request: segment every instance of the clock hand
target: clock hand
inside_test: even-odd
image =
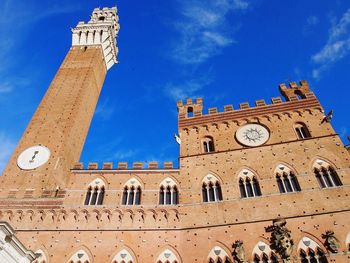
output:
[[[40,151],[35,151],[33,156],[32,157],[30,161],[29,159],[29,163],[33,163],[36,156],[39,152]]]

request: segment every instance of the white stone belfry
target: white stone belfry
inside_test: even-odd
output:
[[[118,48],[117,47],[116,39],[120,26],[118,22],[119,18],[117,14],[117,7],[111,8],[102,8],[104,9],[95,8],[88,23],[83,22],[79,22],[77,26],[72,29],[72,46],[96,46],[101,45],[107,70],[109,70],[117,61]]]

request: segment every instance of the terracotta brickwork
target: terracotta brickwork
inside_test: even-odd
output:
[[[350,155],[324,114],[323,108],[305,81],[279,86],[284,99],[275,96],[270,105],[259,99],[254,107],[242,102],[237,109],[231,105],[224,106],[222,111],[212,107],[204,114],[202,98],[178,102],[178,132],[181,142],[178,168],[168,161],[160,164],[151,160],[148,164],[138,163],[79,163],[80,155],[107,70],[108,52],[100,45],[79,45],[71,48],[20,141],[1,179],[0,220],[8,222],[16,231],[16,235],[27,248],[40,254],[36,262],[93,262],[172,263],[215,262],[312,262],[313,253],[320,262],[350,262],[350,203]],[[48,163],[32,170],[22,170],[15,164],[18,156],[25,148],[38,144],[46,145],[52,152]],[[248,147],[237,139],[237,131],[248,124],[257,124],[269,131],[268,141],[258,146]],[[280,230],[282,237],[293,243],[288,258],[278,247],[286,243],[274,243],[274,235]],[[283,217],[287,224],[278,227]],[[93,13],[102,16],[104,11],[98,10]],[[244,252],[236,245],[243,244]],[[94,21],[105,21],[98,17]]]
[[[1,178],[1,189],[18,189],[18,197],[24,194],[25,189],[29,188],[42,189],[54,189],[58,187],[64,188],[67,182],[69,173],[71,168],[79,159],[102,86],[105,77],[106,71],[100,47],[95,46],[85,48],[72,47],[69,51],[38,108],[24,133],[9,162]],[[20,169],[16,163],[18,155],[26,148],[36,144],[46,145],[51,151],[51,157],[48,164],[33,171],[25,171]],[[36,190],[33,194],[37,196],[39,194]]]

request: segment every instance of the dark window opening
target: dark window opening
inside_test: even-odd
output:
[[[129,188],[125,187],[123,192],[122,203],[124,205],[128,204],[127,203],[128,189]]]
[[[303,139],[310,138],[311,136],[311,135],[308,129],[304,123],[298,123],[294,126],[295,128],[295,130],[297,134],[298,139]]]
[[[86,197],[84,204],[86,205],[90,205],[89,204],[91,196],[91,189],[92,191],[91,187],[89,187]]]
[[[104,187],[102,187],[98,195],[97,205],[101,205],[103,204],[104,196],[105,192]]]
[[[194,114],[193,107],[188,107],[187,110],[187,117],[190,118],[194,116]]]
[[[204,184],[202,186],[202,190],[203,202],[208,202],[208,199],[207,186],[208,185]]]

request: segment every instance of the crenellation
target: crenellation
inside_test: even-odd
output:
[[[102,168],[104,170],[109,170],[113,169],[113,163],[111,162],[104,162]]]
[[[239,104],[239,108],[242,110],[250,108],[249,102],[244,102]]]
[[[118,162],[118,168],[117,169],[123,170],[124,169],[128,169],[128,163],[126,162]]]
[[[143,163],[141,162],[134,162],[132,168],[135,169],[143,169]]]
[[[196,98],[194,103],[191,98],[189,98],[186,100],[186,104],[183,104],[183,102],[181,100],[177,102],[178,115],[179,119],[182,118],[190,118],[203,115],[202,114],[203,106],[202,98]]]
[[[76,170],[80,170],[84,168],[84,164],[81,162],[74,164],[73,169]]]
[[[104,170],[108,171],[109,170],[113,171],[118,170],[130,170],[130,167],[129,167],[127,162],[118,162],[118,164],[116,168],[113,167],[113,163],[111,162],[104,162],[101,168],[100,169],[98,163],[94,162],[90,162],[86,168],[84,167],[83,163],[79,163],[75,164],[72,170],[91,171],[97,170],[98,171]],[[177,169],[173,166],[173,162],[169,161],[164,161],[163,166],[159,166],[158,162],[156,161],[150,161],[148,162],[133,162],[131,168],[133,170],[148,170],[161,169],[159,170],[166,169]],[[212,124],[216,126],[217,128],[217,124]]]
[[[290,97],[289,95],[289,100],[293,102],[296,101],[298,101],[299,100],[297,96],[295,95],[291,95]]]
[[[293,89],[294,87],[294,89],[297,88],[298,88],[298,86],[296,82],[290,82],[289,85],[289,87]]]
[[[306,98],[316,98],[314,93],[311,91],[310,92],[306,92],[305,95]]]
[[[233,105],[225,105],[224,108],[224,112],[233,111]]]
[[[158,162],[156,161],[150,161],[148,164],[148,169],[157,169],[158,167]]]
[[[288,110],[303,108],[307,109],[318,108],[322,108],[314,94],[309,89],[309,87],[306,81],[300,81],[300,86],[296,86],[295,81],[287,87],[284,83],[279,85],[282,95],[285,96],[285,92],[284,89],[291,90],[296,90],[298,92],[303,89],[302,95],[298,94],[290,94],[286,101],[283,101],[281,97],[275,97],[271,98],[271,104],[266,104],[264,100],[255,100],[255,107],[251,107],[248,102],[239,103],[239,109],[234,110],[232,105],[224,105],[224,111],[220,111],[215,107],[209,108],[207,114],[203,114],[203,99],[197,99],[194,103],[192,99],[188,99],[184,105],[182,101],[178,101],[177,105],[179,113],[178,115],[179,125],[181,126],[187,123],[196,123],[201,121],[199,120],[210,119],[209,116],[215,116],[215,120],[223,118],[223,121],[229,120],[229,116],[232,116],[232,119],[245,117],[242,116],[272,114],[281,110]],[[193,114],[189,115],[191,111]]]
[[[216,107],[212,107],[214,108],[210,108],[209,107],[208,112],[209,115],[218,113],[218,111]]]
[[[279,97],[273,97],[271,100],[272,104],[277,104],[282,103],[282,99]]]
[[[256,107],[266,106],[265,100],[261,99],[262,100],[256,100],[255,103]]]
[[[98,168],[98,163],[94,162],[89,162],[88,165],[88,169],[91,170],[97,170]]]
[[[163,163],[163,168],[166,169],[173,169],[173,162],[168,161]]]
[[[295,95],[297,95],[300,99],[305,98],[305,94],[309,92],[310,92],[309,85],[307,81],[306,80],[302,80],[299,82],[299,86],[296,82],[290,82],[288,87],[284,84],[283,83],[279,85],[279,88],[281,93],[285,98],[288,101],[290,101],[292,96]]]

